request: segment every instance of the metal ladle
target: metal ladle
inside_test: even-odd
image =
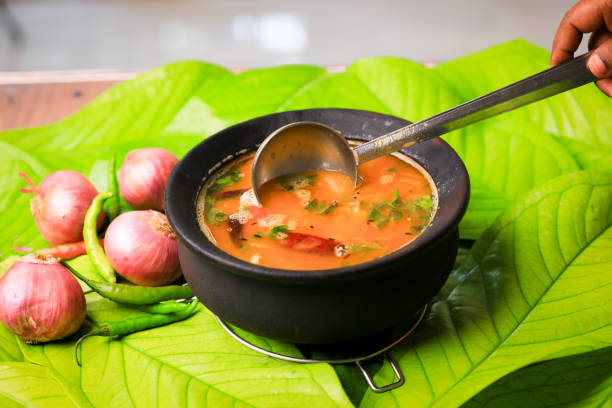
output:
[[[295,122],[276,130],[265,139],[256,152],[252,168],[252,185],[257,198],[260,203],[260,187],[269,180],[289,174],[320,169],[338,171],[348,175],[356,186],[358,179],[358,168],[359,164],[415,144],[420,143],[468,125],[591,82],[598,79],[587,69],[588,53],[492,92],[426,119],[386,134],[352,149],[340,132],[328,126],[313,122]]]

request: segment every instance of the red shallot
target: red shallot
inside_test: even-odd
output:
[[[25,173],[19,172],[20,177],[25,178],[30,187],[29,189],[24,188],[20,190],[25,193],[33,193],[33,197],[30,203],[30,209],[37,227],[44,238],[52,244],[70,243],[82,240],[82,233],[85,214],[93,199],[99,193],[90,181],[78,172],[67,170],[61,170],[50,174],[37,187]],[[101,214],[98,220],[98,228],[102,225],[105,216]]]
[[[155,209],[160,211],[164,211],[164,195],[165,189],[168,179],[178,160],[172,153],[164,149],[158,148],[146,148],[131,151],[127,156],[119,172],[119,188],[122,196],[129,205],[136,209]]]
[[[79,284],[69,271],[65,268],[53,257],[31,254],[18,259],[7,271],[0,280],[0,321],[13,333],[26,343],[33,343],[44,342],[64,338],[75,332],[81,325],[86,315],[86,304],[83,292]]]
[[[133,283],[148,286],[156,286],[168,284],[177,279],[182,273],[179,266],[177,237],[171,228],[165,215],[157,211],[151,210],[125,212],[113,220],[107,229],[104,241],[104,248],[109,261],[117,273]]]

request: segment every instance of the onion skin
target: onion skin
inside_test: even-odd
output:
[[[125,201],[132,207],[139,210],[146,209],[164,210],[164,195],[165,189],[168,179],[178,160],[172,153],[164,149],[158,148],[146,148],[131,151],[127,156],[120,170],[118,179],[120,192]]]
[[[83,323],[86,313],[86,303],[84,294],[79,284],[69,271],[65,268],[53,257],[30,254],[19,259],[11,266],[0,280],[0,320],[7,328],[24,342],[30,344],[60,339],[75,333]]]
[[[157,211],[150,210],[124,212],[112,221],[106,232],[104,242],[104,248],[109,261],[117,273],[133,283],[145,286],[157,286],[169,284],[178,278],[182,274],[179,263],[177,237],[172,230],[165,215]]]
[[[24,175],[31,187],[29,190],[22,189],[23,192],[32,192],[34,196],[30,203],[30,208],[37,227],[44,238],[52,244],[59,244],[75,242],[83,239],[82,233],[85,214],[94,198],[98,193],[96,189],[88,179],[78,172],[67,170],[61,170],[50,174],[37,187]],[[103,224],[105,214],[101,214],[98,220],[98,228]]]

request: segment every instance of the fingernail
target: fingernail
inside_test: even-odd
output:
[[[608,71],[608,67],[605,61],[603,60],[598,52],[595,52],[589,59],[587,63],[587,68],[596,76],[600,78],[605,77]]]

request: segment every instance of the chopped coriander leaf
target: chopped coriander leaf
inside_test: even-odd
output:
[[[376,227],[379,229],[383,229],[388,223],[389,222],[389,218],[385,218],[384,220],[376,223]]]
[[[213,194],[218,193],[222,191],[223,191],[223,187],[222,187],[219,185],[212,185],[207,189],[207,193],[209,194]]]
[[[374,209],[373,207],[368,216],[368,221],[380,221],[385,219],[385,218],[382,213],[375,208]]]
[[[297,188],[301,187],[310,186],[314,186],[315,184],[315,175],[311,175],[307,176],[300,176],[295,178],[292,182]]]
[[[240,171],[234,170],[236,171],[233,171],[229,174],[225,176],[221,177],[214,182],[217,184],[227,186],[231,185],[239,181],[242,177],[242,173],[238,172]]]
[[[376,202],[373,207],[377,209],[382,209],[390,204],[389,202],[385,200],[381,200],[381,201]]]
[[[307,204],[305,208],[306,210],[311,211],[316,210],[316,209],[318,205],[318,200],[315,198]]]
[[[278,225],[280,226],[273,227],[270,231],[269,236],[271,237],[275,237],[279,234],[277,233],[287,233],[289,232],[288,227],[287,225]]]
[[[373,207],[379,209],[383,209],[386,207],[395,208],[401,210],[410,210],[412,206],[403,202],[400,197],[398,189],[395,189],[393,196],[391,201],[383,200],[378,201]]]
[[[425,210],[429,210],[431,209],[433,205],[432,201],[431,196],[424,196],[414,200],[414,205],[421,209]]]
[[[337,204],[335,201],[333,202],[329,205],[323,208],[325,201],[323,201],[322,206],[319,211],[318,214],[322,215],[326,215],[327,214],[334,209],[337,205]]]
[[[398,171],[394,168],[390,168],[389,167],[388,172],[395,172]]]
[[[400,222],[402,218],[402,212],[398,210],[394,209],[393,208],[390,212],[390,218],[391,218],[396,222]]]
[[[391,202],[391,204],[393,207],[397,207],[401,205],[402,203],[402,201],[399,194],[399,190],[396,188],[394,191],[393,198]]]
[[[246,244],[239,249],[239,252],[244,252],[250,248],[250,244],[246,243],[248,244]]]
[[[424,226],[414,225],[410,228],[415,232],[419,232],[423,230]]]
[[[315,198],[306,205],[305,209],[309,211],[315,211],[319,214],[321,215],[325,215],[327,214],[337,206],[337,203],[334,201],[328,205],[326,201],[324,199],[319,205],[318,199]]]
[[[375,208],[372,208],[369,215],[368,216],[368,222],[375,222],[375,226],[379,229],[381,229],[388,224],[389,220],[389,218],[385,217],[382,213]]]
[[[263,236],[263,234],[259,232],[257,232],[253,234],[253,237],[256,238],[262,238]]]
[[[300,175],[298,176],[292,176],[283,178],[280,184],[281,188],[286,191],[291,191],[309,186],[314,186],[315,180],[316,175]]]

